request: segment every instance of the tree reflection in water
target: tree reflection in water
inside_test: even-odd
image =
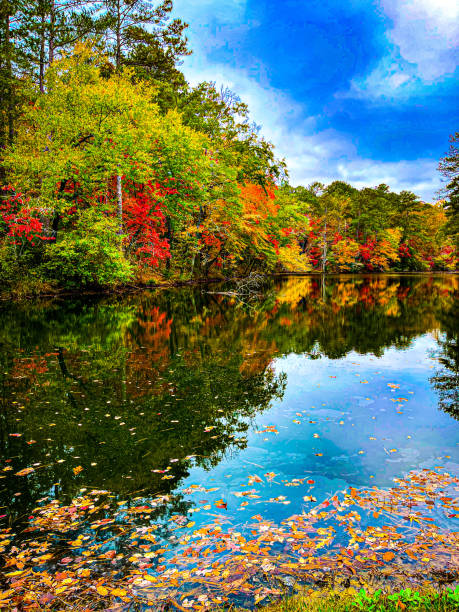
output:
[[[273,400],[281,398],[286,384],[285,375],[275,375],[271,365],[273,358],[291,353],[338,359],[353,351],[380,356],[386,347],[408,348],[413,339],[428,332],[439,333],[440,369],[432,379],[442,408],[457,417],[458,346],[457,341],[457,277],[449,275],[328,277],[325,287],[316,277],[296,277],[271,283],[260,300],[248,308],[230,296],[189,289],[151,292],[123,297],[42,302],[13,308],[4,305],[0,313],[0,434],[1,456],[0,505],[7,507],[10,520],[29,511],[39,497],[55,493],[67,500],[83,486],[109,489],[119,499],[132,494],[150,495],[173,492],[194,466],[215,467],[225,455],[244,449],[251,420],[268,409]],[[27,479],[13,474],[30,465],[36,469]],[[183,511],[184,501],[177,495],[172,511]],[[74,467],[84,465],[83,474],[75,475]]]

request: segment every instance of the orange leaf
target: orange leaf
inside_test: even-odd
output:
[[[31,467],[23,469],[16,473],[16,476],[25,476],[35,471],[35,469]]]

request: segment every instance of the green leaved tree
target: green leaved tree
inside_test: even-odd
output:
[[[120,248],[123,232],[123,197],[127,184],[141,186],[151,182],[163,187],[172,176],[188,185],[192,183],[198,191],[205,188],[210,160],[203,154],[208,145],[205,136],[183,126],[178,113],[173,111],[164,116],[153,101],[156,89],[144,81],[133,85],[132,70],[128,68],[107,77],[103,76],[107,60],[87,44],[78,44],[73,54],[53,63],[45,77],[45,92],[38,97],[35,104],[24,108],[16,139],[5,155],[5,162],[15,186],[29,199],[29,206],[39,211],[47,224],[50,238],[58,243],[61,229],[66,227],[66,214],[70,209],[88,218],[87,233],[95,239],[118,233],[118,243]],[[163,201],[164,211],[168,218],[177,218],[179,208],[184,220],[192,214],[193,202],[179,195]],[[114,216],[118,218],[118,231],[103,232],[88,211],[95,207],[101,217],[111,224]],[[65,231],[63,239],[70,240]],[[96,225],[100,230],[93,234]]]

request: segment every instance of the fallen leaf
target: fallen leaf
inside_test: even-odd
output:
[[[108,589],[106,587],[102,586],[98,586],[97,588],[97,592],[102,596],[107,596],[109,593]]]
[[[35,471],[35,469],[31,467],[27,468],[23,468],[25,469],[21,470],[14,475],[18,476],[25,476]]]

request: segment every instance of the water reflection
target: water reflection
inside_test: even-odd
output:
[[[439,406],[446,412],[455,418],[459,420],[459,305],[456,299],[454,305],[440,314],[441,328],[444,334],[438,338],[438,342],[439,350],[435,353],[440,366],[435,375],[431,378],[431,382],[438,394],[439,400]]]
[[[248,308],[229,296],[203,290],[180,289],[114,298],[74,300],[1,308],[0,319],[0,503],[9,521],[27,512],[39,497],[52,494],[67,499],[81,487],[107,488],[120,498],[134,494],[170,493],[196,468],[210,469],[245,447],[252,420],[284,395],[287,383],[285,375],[272,369],[273,358],[291,354],[339,359],[351,352],[381,356],[387,347],[406,348],[416,338],[429,332],[436,335],[440,351],[438,370],[432,378],[442,408],[457,417],[458,346],[457,341],[457,306],[458,278],[450,275],[414,276],[329,277],[324,286],[314,277],[289,278],[266,287],[263,298]],[[26,466],[36,470],[26,478],[14,475]],[[183,511],[181,497],[177,497],[175,511]]]

